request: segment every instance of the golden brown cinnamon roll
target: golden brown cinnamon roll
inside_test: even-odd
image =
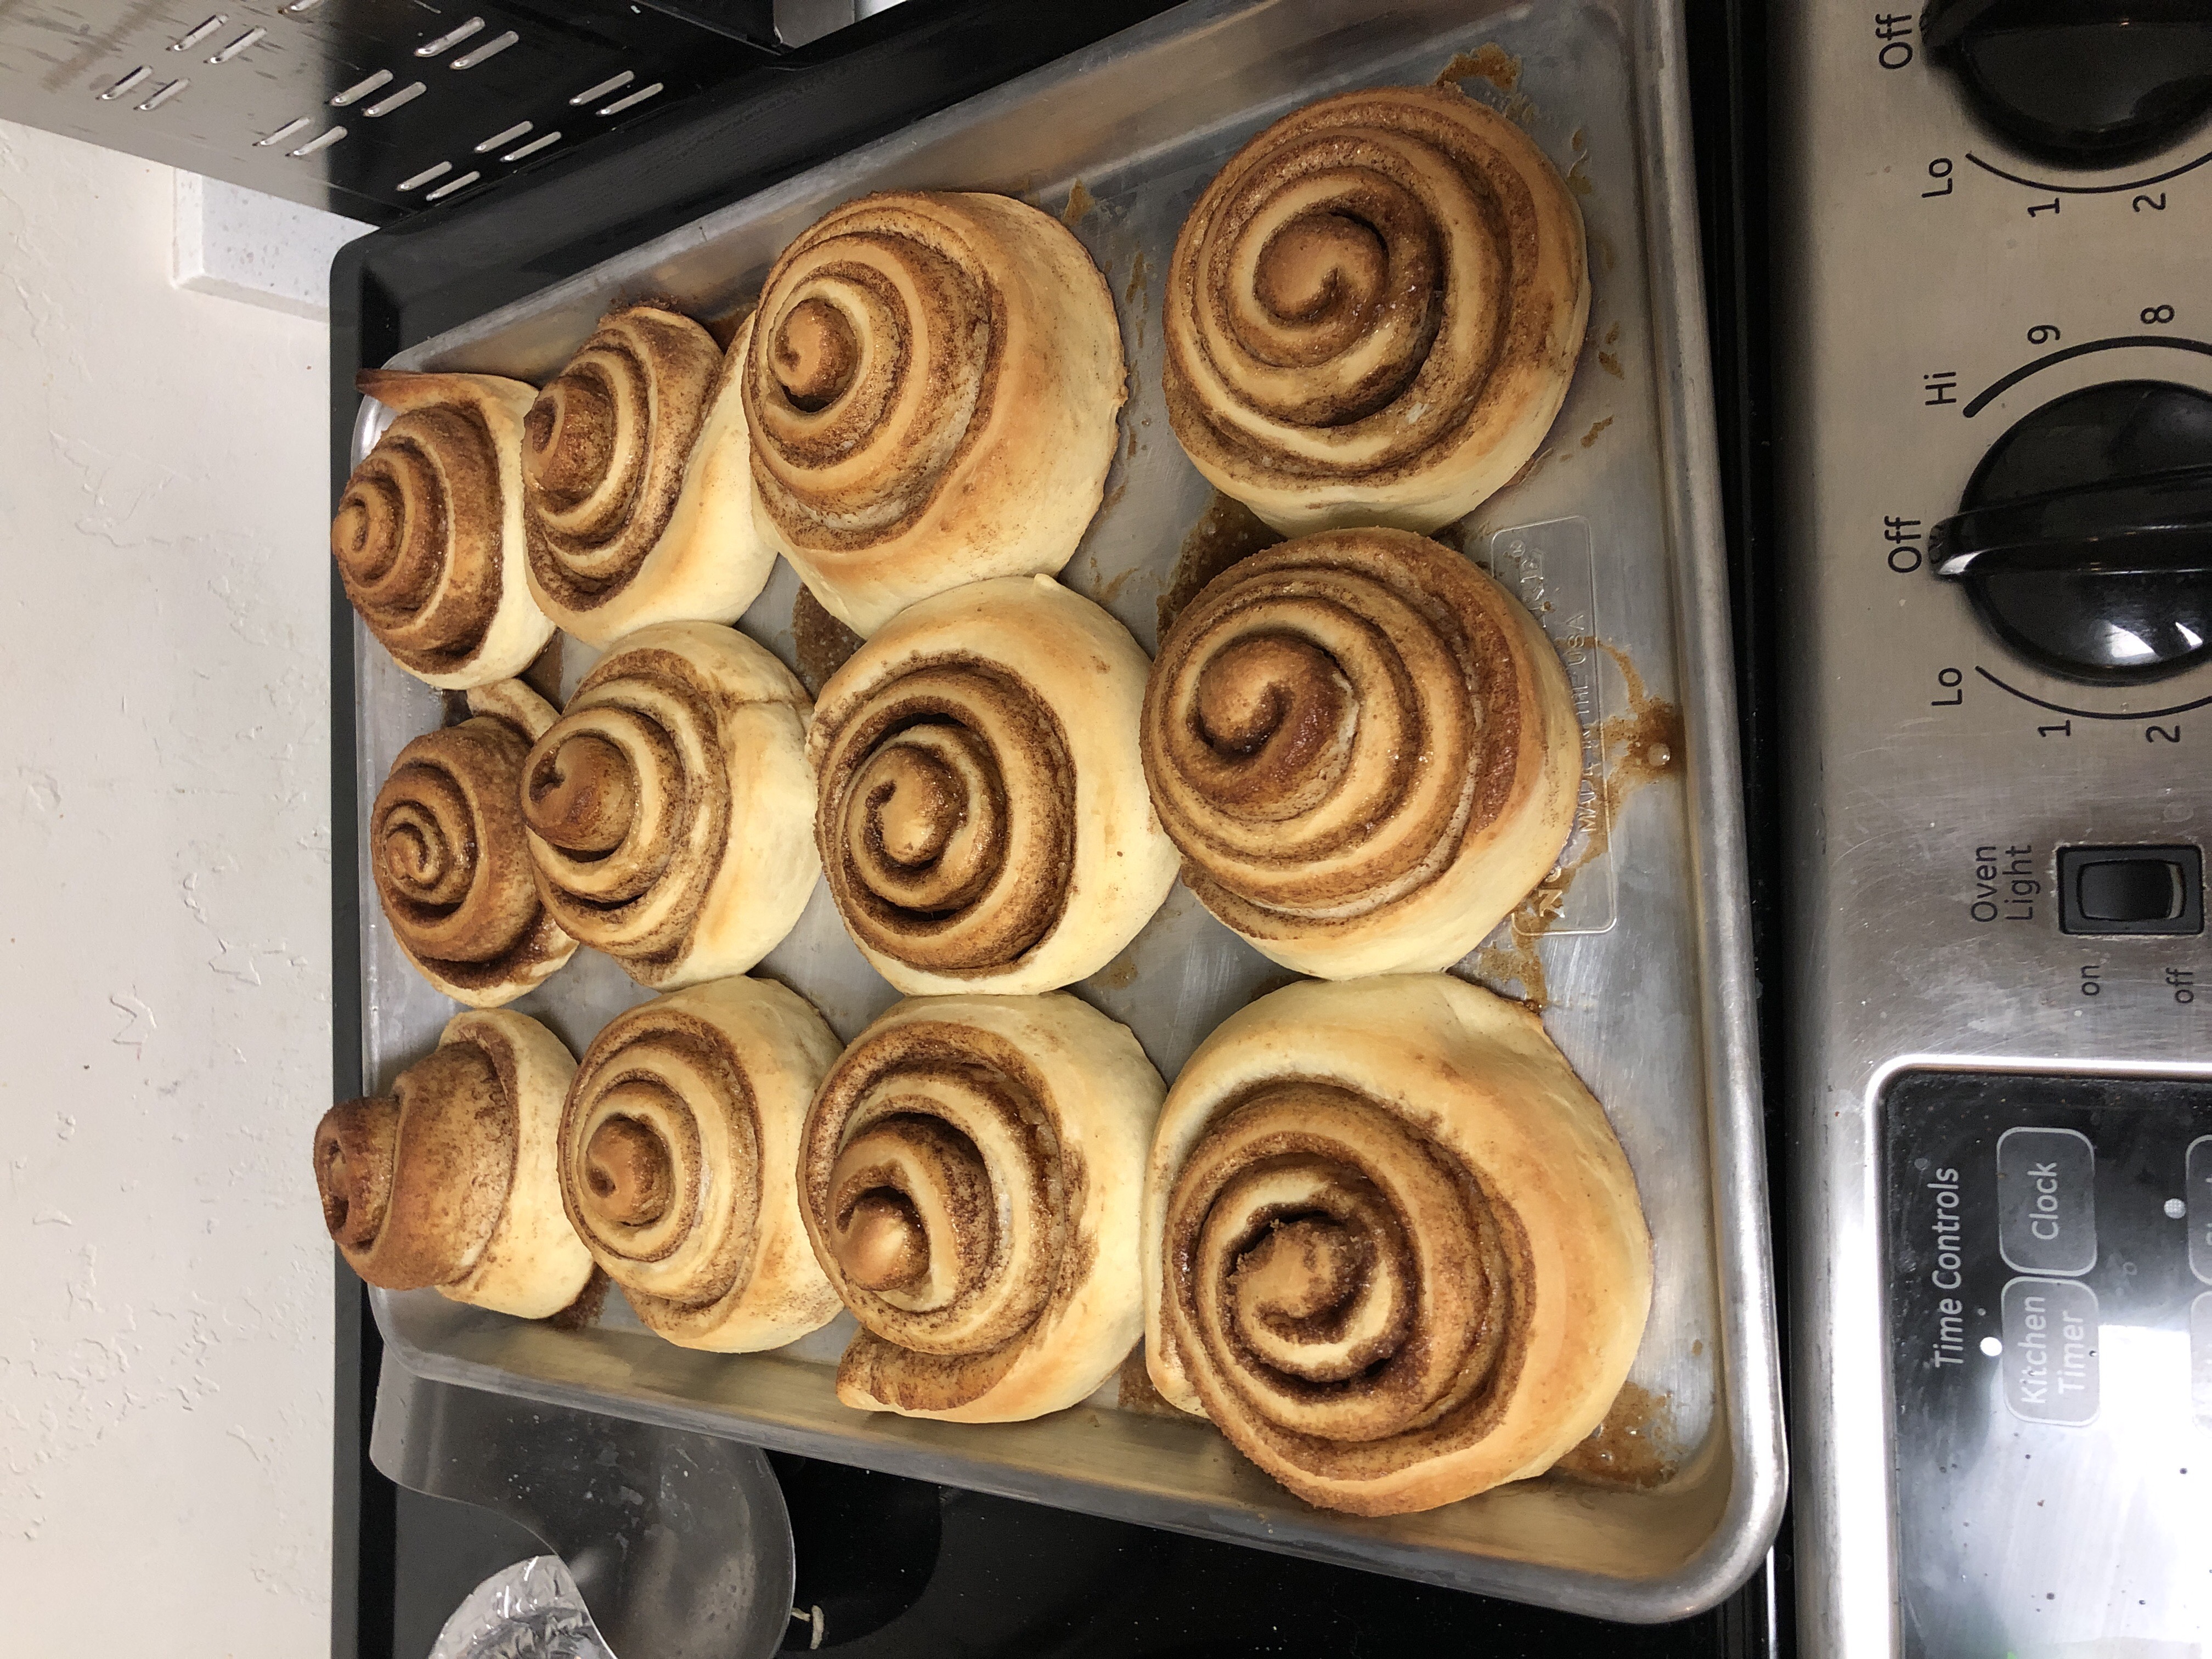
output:
[[[1029,993],[1064,986],[1103,968],[1142,927],[1173,884],[1176,859],[1148,805],[1135,737],[1147,660],[1126,630],[1104,611],[1042,575],[978,582],[916,604],[866,642],[823,686],[808,746],[819,780],[815,830],[831,892],[849,932],[875,968],[908,994],[969,990]]]
[[[400,1074],[390,1097],[349,1101],[326,1113],[314,1132],[314,1173],[328,1230],[354,1270],[368,1283],[393,1291],[434,1286],[450,1298],[530,1319],[549,1316],[575,1303],[591,1277],[592,1260],[564,1216],[555,1164],[556,1130],[574,1062],[556,1036],[526,1015],[499,1011],[464,1012],[447,1023],[434,1052]]]
[[[1450,87],[1370,88],[1326,98],[1275,123],[1240,149],[1200,198],[1180,231],[1164,291],[1164,387],[1174,433],[1205,477],[1288,535],[1377,521],[1426,532],[1461,516],[1511,479],[1534,453],[1563,402],[1583,341],[1590,298],[1580,210],[1544,154],[1515,123]]]
[[[1160,820],[1184,856],[1184,880],[1214,915],[1272,958],[1301,972],[1332,978],[1446,966],[1468,952],[1552,869],[1571,832],[1583,755],[1571,688],[1555,650],[1524,608],[1458,553],[1406,532],[1378,529],[1329,532],[1281,544],[1245,558],[1211,582],[1170,629],[1152,672],[1143,712],[1142,758]]]
[[[802,1121],[815,1088],[837,1054],[836,1040],[811,1006],[791,990],[770,981],[732,977],[660,997],[615,1018],[583,1054],[560,1121],[560,1186],[568,1217],[585,1243],[647,1327],[678,1346],[720,1352],[750,1352],[778,1346],[828,1322],[839,1302],[815,1261],[799,1213],[794,1167]]]
[[[1257,1000],[1222,1025],[1187,1063],[1164,1107],[1147,1171],[1145,1200],[1148,1368],[1171,1403],[1210,1417],[1246,1455],[1308,1503],[1366,1516],[1426,1510],[1544,1470],[1595,1427],[1618,1394],[1641,1340],[1650,1292],[1650,1244],[1632,1174],[1601,1109],[1525,1006],[1443,975],[1295,985]]]
[[[1138,1212],[1146,1153],[1163,1094],[1160,1079],[1128,1030],[1068,994],[957,997],[906,1000],[888,1011],[855,1040],[823,1083],[806,1120],[800,1164],[801,1207],[819,1261],[862,1326],[838,1370],[838,1397],[852,1407],[968,1422],[1021,1421],[1077,1403],[1112,1375],[1133,1347],[1142,1324],[1143,1273],[1138,1254]]]
[[[576,942],[559,927],[538,892],[521,817],[521,778],[530,747],[556,720],[556,711],[520,681],[508,680],[468,691],[470,719],[414,739],[402,750],[370,811],[368,837],[372,871],[381,905],[402,951],[434,987],[466,1005],[486,1009],[510,1002],[544,981],[573,956]]]
[[[527,411],[521,455],[530,586],[544,611],[576,637],[601,647],[643,625],[677,619],[734,622],[759,594],[775,555],[753,526],[750,449],[737,376],[751,328],[748,320],[727,358],[700,324],[657,305],[634,305],[612,311]]]
[[[365,371],[356,379],[358,390],[399,412],[349,480],[331,526],[331,541],[347,594],[368,629],[404,669],[436,687],[461,690],[510,678],[526,667],[551,636],[553,626],[532,599],[526,576],[520,459],[522,419],[535,393],[523,383],[488,375]]]
[[[1118,325],[1107,284],[1073,234],[1052,216],[1010,198],[984,194],[898,192],[866,197],[830,213],[788,248],[769,275],[743,374],[761,527],[830,611],[865,636],[915,600],[980,578],[1060,569],[1099,506],[1126,387]]]
[[[664,990],[745,971],[782,939],[801,913],[819,868],[807,827],[813,787],[804,750],[809,702],[797,680],[769,653],[743,635],[717,623],[670,622],[629,634],[585,676],[559,720],[541,737],[525,762],[520,809],[540,892],[556,921],[570,936],[614,957],[638,982]]]

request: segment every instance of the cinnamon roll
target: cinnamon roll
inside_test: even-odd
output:
[[[700,324],[658,305],[637,304],[613,310],[527,411],[521,453],[530,586],[544,612],[576,637],[599,647],[644,625],[678,620],[736,621],[767,582],[775,553],[753,526],[750,450],[737,376],[751,326],[748,320],[727,358]]]
[[[585,676],[559,720],[541,736],[525,762],[520,807],[540,893],[555,920],[570,936],[612,957],[638,982],[664,990],[745,971],[784,938],[801,912],[820,868],[806,830],[812,788],[805,749],[809,702],[795,678],[769,652],[737,631],[715,623],[658,623],[626,636]]]
[[[865,643],[824,685],[808,744],[818,781],[815,833],[831,892],[851,936],[879,973],[908,994],[970,990],[1024,994],[1060,987],[1103,969],[1144,925],[1173,884],[1176,859],[1146,800],[1135,734],[1148,662],[1126,630],[1104,611],[1042,575],[982,581],[920,602]]]
[[[768,277],[743,374],[760,527],[832,614],[866,636],[916,599],[981,578],[1061,569],[1100,504],[1126,387],[1118,324],[1107,284],[1073,234],[1050,216],[1010,198],[985,194],[896,192],[866,197],[828,214],[782,254]]]
[[[803,1214],[818,1261],[861,1327],[838,1368],[838,1397],[850,1407],[967,1422],[1022,1421],[1077,1403],[1116,1371],[1142,1328],[1142,1270],[1138,1254],[1138,1212],[1146,1153],[1163,1095],[1161,1081],[1130,1031],[1067,994],[1030,997],[973,995],[902,1000],[864,1031],[824,1079],[805,1121],[799,1175]]]
[[[1535,452],[1564,400],[1587,325],[1589,291],[1581,211],[1542,150],[1511,120],[1450,87],[1366,88],[1327,98],[1278,121],[1240,149],[1203,194],[1179,232],[1164,290],[1164,386],[1172,429],[1200,473],[1287,535],[1377,522],[1426,532],[1462,515],[1510,480]]]
[[[531,991],[568,961],[576,946],[545,907],[536,884],[521,816],[521,778],[530,747],[557,719],[555,709],[520,681],[508,680],[468,691],[469,719],[414,739],[402,750],[371,809],[368,832],[372,872],[383,911],[404,953],[437,989],[472,1007],[497,1007]]]
[[[1641,1340],[1651,1291],[1650,1244],[1633,1176],[1604,1113],[1525,1006],[1443,975],[1292,986],[1255,1001],[1218,1028],[1185,1066],[1164,1108],[1147,1170],[1144,1213],[1149,1371],[1165,1400],[1211,1419],[1246,1455],[1307,1503],[1369,1516],[1429,1509],[1543,1471],[1595,1429],[1619,1393]]]
[[[678,1346],[729,1353],[781,1346],[829,1322],[839,1302],[817,1264],[799,1213],[795,1170],[801,1127],[812,1093],[838,1054],[836,1040],[811,1005],[780,983],[736,977],[697,985],[632,1008],[605,1026],[580,1060],[559,1124],[559,1189],[574,1230],[647,1328]]]
[[[368,1284],[395,1291],[434,1286],[452,1299],[530,1319],[549,1316],[576,1303],[592,1275],[592,1259],[564,1216],[556,1168],[556,1134],[574,1062],[557,1037],[526,1015],[496,1011],[462,1012],[447,1024],[435,1051],[400,1074],[390,1096],[343,1103],[325,1115],[313,1135],[314,1173],[328,1231],[355,1272]]]
[[[1582,760],[1579,729],[1565,667],[1534,618],[1498,584],[1451,550],[1405,532],[1375,528],[1304,537],[1248,556],[1211,582],[1170,628],[1152,673],[1142,717],[1143,763],[1161,823],[1182,853],[1184,881],[1215,915],[1277,963],[1330,979],[1446,966],[1470,951],[1553,867],[1571,830]]]
[[[463,690],[514,677],[528,665],[551,636],[553,626],[533,600],[526,578],[520,459],[523,419],[536,393],[523,383],[490,375],[364,371],[356,378],[358,389],[398,414],[349,478],[331,529],[331,544],[348,597],[370,631],[404,669],[434,687]]]

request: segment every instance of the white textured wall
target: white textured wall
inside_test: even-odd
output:
[[[0,122],[0,1648],[14,1659],[96,1654],[305,1656],[327,1650],[331,1443],[331,1271],[308,1177],[308,1134],[329,1097],[325,498],[325,335],[320,324],[170,286],[173,173],[166,168]]]

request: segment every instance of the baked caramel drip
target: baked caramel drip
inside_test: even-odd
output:
[[[1534,293],[1540,239],[1526,168],[1547,166],[1517,127],[1452,88],[1378,88],[1328,98],[1270,126],[1233,157],[1193,210],[1179,234],[1167,277],[1164,381],[1171,425],[1201,469],[1239,475],[1375,484],[1419,468],[1435,452],[1456,446],[1505,366],[1532,361],[1553,348],[1548,303]]]
[[[889,194],[864,198],[825,217],[785,252],[768,276],[742,386],[761,507],[785,536],[801,546],[830,551],[860,549],[896,535],[926,508],[989,412],[1005,328],[1001,297],[981,253],[956,228],[958,220],[920,210],[938,198]]]
[[[562,371],[541,392],[524,420],[521,456],[527,553],[534,577],[553,603],[584,611],[607,602],[633,578],[666,528],[681,492],[688,461],[706,416],[722,354],[705,329],[685,317],[653,307],[640,305],[611,313]]]
[[[1214,1118],[1183,1165],[1168,1201],[1164,1238],[1167,1328],[1213,1421],[1248,1454],[1323,1479],[1371,1479],[1480,1439],[1501,1413],[1520,1370],[1529,1294],[1516,1222],[1488,1200],[1469,1171],[1392,1110],[1340,1085],[1292,1078],[1262,1085]]]
[[[1026,683],[1003,668],[962,656],[921,660],[854,704],[819,709],[817,841],[833,896],[848,926],[864,945],[917,969],[944,974],[988,973],[1006,969],[1051,933],[1065,908],[1074,851],[1076,781],[1060,718]]]
[[[1082,1205],[1083,1170],[1063,1149],[1048,1084],[1008,1042],[970,1025],[931,1021],[898,1024],[855,1043],[825,1079],[807,1118],[799,1164],[804,1212],[818,1260],[864,1329],[841,1365],[841,1385],[860,1384],[868,1395],[907,1411],[950,1411],[976,1399],[1008,1373],[1049,1304],[1073,1293],[1086,1269],[1072,1243],[1072,1218]]]
[[[621,960],[632,975],[649,983],[653,964],[672,962],[684,951],[713,876],[725,857],[732,802],[714,688],[700,671],[672,649],[634,648],[605,657],[582,681],[562,717],[532,748],[523,767],[520,805],[543,898],[563,932]]]
[[[384,911],[407,953],[436,979],[460,990],[492,992],[506,985],[525,989],[543,965],[574,949],[541,900],[523,827],[520,783],[532,741],[522,729],[505,720],[480,714],[453,726],[415,738],[402,750],[372,807],[368,826],[372,872]]]
[[[1408,532],[1372,529],[1303,538],[1249,556],[1209,585],[1166,634],[1147,685],[1140,741],[1146,779],[1163,826],[1185,858],[1185,879],[1214,912],[1239,931],[1278,931],[1285,924],[1323,926],[1368,915],[1407,897],[1445,871],[1469,836],[1498,816],[1511,788],[1522,735],[1522,671],[1496,607],[1511,602],[1455,553]]]
[[[436,406],[400,414],[352,474],[331,525],[331,543],[348,597],[372,633],[404,667],[421,674],[446,674],[466,667],[483,642],[501,602],[503,503],[496,449],[480,417],[464,408]]]
[[[571,1223],[604,1271],[629,1295],[646,1322],[715,1304],[735,1290],[753,1257],[762,1200],[760,1121],[744,1061],[726,1036],[707,1020],[652,1002],[617,1018],[597,1037],[581,1061],[563,1110],[559,1135],[559,1173],[563,1204]]]
[[[799,677],[810,696],[818,697],[825,684],[864,643],[860,635],[828,611],[807,586],[800,585],[793,596],[790,623]]]
[[[519,1126],[512,1066],[473,1042],[447,1043],[399,1075],[390,1097],[354,1100],[332,1108],[317,1126],[313,1157],[327,1230],[356,1273],[369,1284],[396,1291],[453,1283],[474,1267],[495,1231],[514,1178]]]

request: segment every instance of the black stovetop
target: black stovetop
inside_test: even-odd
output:
[[[793,1518],[799,1612],[822,1611],[823,1651],[854,1659],[1204,1659],[1267,1655],[1275,1659],[1367,1659],[1463,1650],[1493,1659],[1535,1659],[1605,1650],[1639,1659],[1695,1659],[1768,1654],[1769,1596],[1763,1581],[1698,1619],[1648,1630],[1611,1625],[1123,1523],[795,1457],[771,1455]],[[397,1488],[389,1635],[364,1627],[362,1652],[424,1659],[447,1614],[484,1577],[544,1547],[509,1520],[472,1506]],[[786,1651],[809,1650],[812,1618],[789,1625]]]
[[[1788,1652],[1787,1537],[1771,1568],[1713,1612],[1670,1626],[1614,1626],[1131,1525],[788,1456],[773,1459],[793,1518],[801,1608],[823,1608],[825,1650],[861,1659],[1190,1659],[1211,1655],[1376,1656],[1465,1650],[1486,1655],[1760,1656]],[[357,369],[844,151],[1166,9],[1163,0],[1100,0],[1041,8],[1028,0],[911,0],[851,32],[846,50],[802,68],[761,70],[506,180],[494,191],[416,215],[346,249],[332,271],[331,440],[334,480],[347,474]],[[1775,862],[1765,464],[1762,33],[1759,0],[1686,6],[1735,608],[1759,957],[1770,961]],[[380,1346],[361,1285],[339,1264],[333,1659],[423,1659],[445,1618],[482,1577],[543,1547],[500,1516],[394,1487],[368,1464],[367,1444]],[[340,1095],[360,1092],[359,995],[342,963],[334,988],[336,1083]],[[350,613],[332,578],[333,684],[352,684]],[[349,777],[355,761],[349,708],[333,719],[332,769]],[[359,922],[349,883],[335,884],[334,937],[352,938]],[[353,866],[355,824],[334,822],[335,867]],[[793,1623],[790,1647],[804,1651],[812,1627]],[[1772,1076],[1772,1007],[1763,1011]]]

